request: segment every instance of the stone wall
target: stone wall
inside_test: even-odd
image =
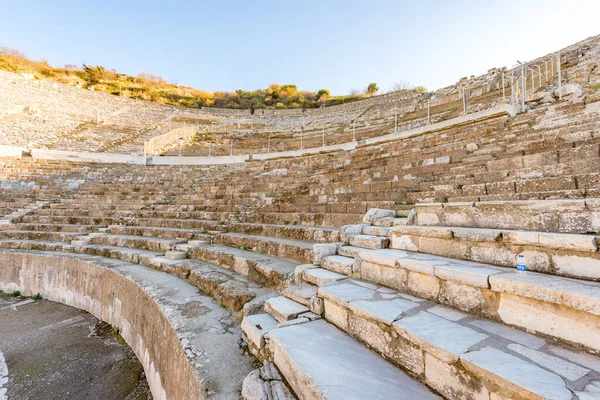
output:
[[[203,399],[204,388],[189,360],[178,336],[174,322],[170,320],[169,310],[161,307],[152,294],[152,289],[141,287],[123,272],[91,260],[81,260],[68,255],[54,254],[31,254],[7,251],[0,251],[0,291],[9,292],[17,290],[26,296],[33,296],[39,293],[43,298],[85,310],[100,319],[114,326],[134,351],[144,368],[154,399]]]

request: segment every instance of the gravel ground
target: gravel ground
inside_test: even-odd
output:
[[[0,294],[0,400],[39,399],[119,399],[134,400],[151,398],[145,376],[141,365],[130,348],[110,326],[83,311],[54,302],[12,297]],[[3,384],[3,356],[8,370],[8,382]]]

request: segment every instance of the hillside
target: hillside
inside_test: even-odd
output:
[[[352,94],[344,96],[332,96],[326,88],[315,92],[297,90],[297,86],[293,84],[282,85],[274,84],[265,89],[258,89],[253,91],[237,90],[233,92],[208,92],[172,83],[168,83],[160,76],[142,72],[134,76],[107,69],[102,66],[68,64],[61,68],[51,66],[47,60],[37,61],[30,60],[18,50],[0,46],[0,70],[24,74],[30,74],[39,79],[45,78],[58,82],[129,98],[149,101],[164,104],[196,108],[211,107],[238,109],[260,109],[315,108],[346,103],[366,98],[376,93],[376,85],[372,84],[370,94]]]

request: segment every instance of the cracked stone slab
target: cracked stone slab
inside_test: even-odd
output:
[[[480,333],[468,327],[453,322],[441,317],[425,312],[421,312],[415,316],[403,318],[393,324],[394,328],[399,334],[424,347],[430,352],[442,361],[449,363],[453,363],[457,361],[460,356],[473,346],[488,338],[488,335]]]
[[[261,349],[264,348],[265,343],[264,339],[264,335],[274,328],[277,322],[274,318],[267,314],[247,315],[242,321],[242,329],[248,338],[256,347]]]
[[[592,282],[587,282],[579,280],[531,272],[521,274],[513,272],[514,273],[496,275],[490,277],[490,283],[492,290],[499,292],[504,292],[547,302],[564,305],[570,307],[596,315],[600,315],[600,283]]]
[[[538,366],[497,349],[485,346],[483,349],[462,355],[460,359],[465,368],[475,374],[517,394],[517,396],[525,398],[540,398],[556,400],[572,400],[572,394],[561,377]]]
[[[535,349],[539,349],[546,344],[545,340],[528,333],[494,322],[482,320],[470,321],[470,325],[474,326],[488,332],[531,348]]]
[[[414,308],[418,307],[418,304],[405,299],[392,299],[394,300],[374,301],[359,300],[350,303],[349,306],[351,310],[357,314],[388,324],[392,323],[402,314]]]
[[[342,280],[347,278],[347,276],[322,268],[314,268],[303,271],[303,279],[312,284],[319,286],[325,285],[326,283],[336,281]]]
[[[343,302],[350,302],[358,300],[368,300],[373,298],[376,292],[374,290],[361,286],[348,283],[342,283],[321,287],[318,290],[318,295],[336,302],[342,301]]]
[[[469,314],[447,307],[439,305],[433,307],[428,309],[427,312],[434,314],[454,322],[456,322],[471,316]]]
[[[511,350],[526,357],[532,361],[557,374],[572,381],[575,381],[582,378],[590,372],[590,370],[564,360],[530,348],[517,344],[511,344],[506,347]]]
[[[271,298],[265,301],[264,309],[279,322],[283,322],[295,319],[301,314],[310,311],[309,309],[301,304],[282,296]]]
[[[440,399],[422,384],[407,375],[401,370],[327,322],[320,320],[274,330],[270,334],[270,347],[274,355],[274,362],[300,398],[320,400],[421,400]]]
[[[506,272],[501,270],[483,265],[477,265],[473,263],[466,262],[462,263],[458,262],[457,263],[440,266],[436,266],[434,269],[436,276],[442,279],[455,281],[482,288],[490,288],[489,279],[490,276]]]

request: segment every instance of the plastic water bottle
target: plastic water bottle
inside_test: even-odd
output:
[[[524,255],[520,254],[517,257],[516,269],[517,268],[519,274],[524,274],[526,271],[526,260]]]

